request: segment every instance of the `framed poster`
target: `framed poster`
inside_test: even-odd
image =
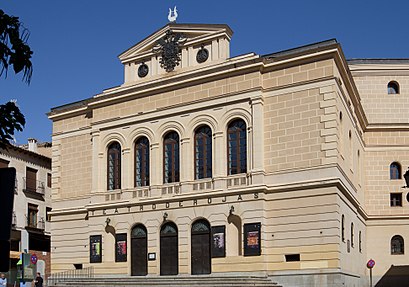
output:
[[[261,223],[251,223],[247,224],[244,224],[244,256],[257,256],[261,254]]]
[[[118,262],[126,262],[127,260],[127,235],[126,233],[122,233],[120,234],[116,234],[115,239],[116,237],[115,248],[115,261]]]
[[[225,257],[225,249],[226,251],[225,244],[225,226],[215,226],[211,228],[212,233],[211,234],[212,254],[212,258],[223,257]]]
[[[102,235],[92,235],[94,236],[90,236],[90,263],[101,263],[102,261]]]

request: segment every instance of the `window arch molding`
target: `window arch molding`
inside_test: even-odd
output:
[[[123,150],[128,146],[126,138],[121,133],[115,132],[107,135],[103,138],[101,139],[100,143],[100,148],[99,152],[102,153],[107,153],[108,149],[108,148],[112,142],[118,142],[121,146],[122,150]]]
[[[403,255],[404,253],[404,240],[402,236],[400,235],[395,235],[391,238],[390,243],[391,251],[391,255]]]
[[[246,110],[241,108],[236,108],[238,109],[233,109],[225,113],[221,118],[220,123],[220,128],[221,126],[223,130],[226,130],[228,125],[234,120],[238,119],[242,119],[246,124],[247,128],[251,127],[251,122],[252,117],[250,113]]]
[[[137,140],[141,137],[146,137],[152,145],[152,143],[156,141],[155,140],[154,132],[149,128],[143,127],[138,127],[131,131],[131,132],[129,137],[132,143],[133,146]]]
[[[187,127],[188,127],[187,130],[189,130],[193,139],[195,132],[195,131],[197,128],[203,125],[208,125],[211,129],[213,133],[218,130],[218,126],[217,121],[213,116],[209,115],[199,115],[191,120],[188,124]]]
[[[177,132],[179,136],[180,139],[182,139],[186,137],[186,132],[184,127],[181,123],[174,121],[170,121],[163,124],[158,128],[157,133],[159,135],[160,135],[159,141],[162,143],[163,143],[164,138],[168,133],[168,132],[172,131],[172,130]]]
[[[390,178],[391,180],[400,179],[402,178],[402,167],[400,163],[396,161],[395,161],[391,163],[389,167]]]
[[[396,94],[400,94],[400,86],[398,82],[394,80],[393,80],[389,82],[388,81],[387,88],[387,92],[389,95]]]

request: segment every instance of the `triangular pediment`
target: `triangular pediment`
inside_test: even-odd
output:
[[[210,42],[219,38],[224,38],[229,42],[233,33],[229,26],[224,24],[184,24],[170,23],[160,29],[122,53],[118,57],[123,64],[138,61],[145,58],[149,58],[153,53],[152,49],[157,45],[157,41],[164,37],[167,31],[171,30],[174,33],[182,33],[186,39],[186,41],[183,45],[184,49],[190,46],[196,46],[206,42]]]

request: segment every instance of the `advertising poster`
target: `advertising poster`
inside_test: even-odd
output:
[[[102,245],[101,247],[102,241],[102,236],[100,235],[93,235],[95,236],[90,236],[90,263],[98,263],[102,262]]]
[[[127,260],[127,234],[125,233],[121,233],[123,234],[116,234],[116,249],[115,258],[116,262],[126,262]]]
[[[244,256],[257,256],[261,254],[261,224],[259,223],[251,223],[249,224],[244,224]]]
[[[212,228],[212,239],[211,237],[212,243],[212,257],[214,258],[221,257],[225,257],[225,249],[226,251],[225,244],[225,226],[215,226],[213,227]]]

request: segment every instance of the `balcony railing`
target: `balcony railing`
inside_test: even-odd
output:
[[[45,222],[44,218],[42,218],[38,221],[34,221],[33,219],[29,218],[27,218],[27,222],[26,227],[35,229],[44,230],[45,228]]]
[[[28,179],[25,177],[23,177],[24,185],[24,190],[30,192],[34,192],[42,194],[45,194],[45,183],[42,181]]]

